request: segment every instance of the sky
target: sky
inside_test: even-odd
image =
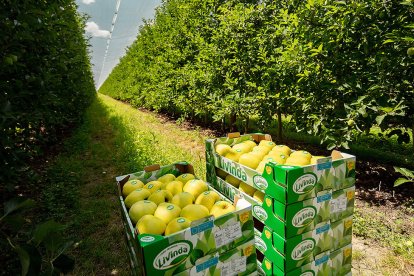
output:
[[[97,89],[101,85],[125,53],[127,47],[132,44],[136,37],[138,32],[139,26],[143,24],[143,19],[153,19],[156,7],[161,4],[161,0],[76,0],[79,12],[88,15],[89,18],[86,23],[85,32],[89,39],[94,79]],[[105,56],[108,41],[110,41],[106,57]],[[113,27],[113,33],[110,32]],[[116,16],[114,16],[117,10]]]

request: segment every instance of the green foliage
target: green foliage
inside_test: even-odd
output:
[[[28,219],[23,216],[24,212],[33,207],[34,201],[18,197],[5,202],[4,207],[4,213],[0,220],[0,228],[2,236],[0,243],[4,251],[9,248],[13,250],[20,260],[22,275],[57,275],[61,273],[67,273],[73,270],[74,266],[74,260],[63,253],[73,245],[73,241],[66,241],[63,237],[62,232],[66,227],[51,220],[29,227],[26,226]]]
[[[90,103],[95,93],[86,41],[83,35],[84,19],[77,14],[74,0],[46,1],[17,1],[5,0],[0,2],[0,158],[0,182],[8,183],[8,188],[13,187],[11,180],[17,176],[21,168],[32,158],[32,160],[41,154],[43,148],[56,142],[66,128],[79,121],[84,110]]]
[[[396,187],[406,183],[413,183],[414,185],[414,171],[411,171],[405,168],[394,167],[395,171],[400,173],[405,177],[401,177],[395,180],[394,185],[394,187]]]
[[[196,119],[204,121],[221,121],[229,119],[234,126],[237,116],[248,122],[248,118],[258,116],[262,128],[270,125],[276,113],[292,116],[296,130],[319,136],[329,148],[340,147],[349,148],[348,143],[356,140],[362,134],[367,134],[374,125],[389,137],[396,135],[399,143],[410,143],[409,129],[413,130],[414,112],[414,59],[412,55],[414,8],[412,1],[403,2],[374,0],[330,1],[315,0],[301,1],[227,1],[173,0],[165,2],[157,9],[155,19],[147,22],[140,30],[136,40],[102,86],[99,91],[117,99],[127,100],[136,106],[169,113],[178,117]]]

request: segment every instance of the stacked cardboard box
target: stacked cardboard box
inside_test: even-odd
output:
[[[237,133],[221,138],[206,140],[207,181],[211,183],[231,200],[236,196],[244,198],[253,205],[253,215],[256,220],[255,224],[256,246],[262,257],[261,268],[263,273],[270,275],[300,275],[304,272],[314,272],[308,275],[346,275],[351,272],[352,234],[352,217],[354,208],[355,180],[355,157],[344,153],[334,151],[331,156],[319,159],[316,164],[301,167],[297,166],[278,165],[272,162],[267,163],[262,173],[233,161],[218,154],[215,149],[218,144],[226,144],[231,146],[248,140],[252,140],[258,143],[262,140],[271,140],[270,135],[256,134],[241,135]],[[265,194],[263,201],[255,199],[236,188],[217,175],[218,169],[222,170]]]
[[[254,243],[254,228],[251,205],[243,199],[237,200],[234,204],[237,210],[217,218],[211,216],[201,220],[193,222],[190,227],[179,232],[166,236],[139,233],[130,219],[122,194],[123,185],[129,180],[138,179],[146,183],[167,174],[172,174],[176,176],[186,173],[194,174],[193,166],[185,162],[181,162],[162,167],[151,165],[143,171],[131,174],[116,177],[126,238],[130,257],[133,275],[232,275],[257,275],[257,258]],[[223,195],[221,200],[228,200]],[[210,185],[209,190],[215,190]]]

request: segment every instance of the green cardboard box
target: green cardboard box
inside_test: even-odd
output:
[[[352,245],[350,244],[334,251],[327,251],[315,256],[315,260],[291,271],[285,272],[281,270],[271,261],[267,258],[262,256],[258,257],[262,260],[258,262],[258,268],[259,274],[264,275],[287,276],[352,276],[352,270],[351,262],[352,258]]]
[[[231,146],[247,140],[252,140],[257,143],[263,140],[271,140],[270,135],[264,134],[251,134],[241,135],[238,133],[231,134],[227,137],[206,140],[207,182],[213,182],[216,177],[215,167],[221,169],[282,203],[289,204],[316,197],[320,191],[331,189],[335,190],[342,189],[355,185],[355,157],[345,153],[341,153],[336,151],[332,152],[332,156],[318,160],[317,164],[302,167],[292,166],[278,165],[272,162],[267,163],[262,174],[253,169],[240,164],[218,154],[215,150],[216,145],[221,144],[226,144]]]
[[[212,182],[214,187],[232,201],[235,196],[243,198],[252,204],[253,215],[264,224],[275,231],[278,235],[288,238],[307,232],[315,228],[317,224],[328,220],[335,221],[348,217],[353,214],[354,206],[354,199],[355,187],[351,187],[331,193],[331,191],[327,190],[319,192],[317,197],[294,203],[295,204],[286,205],[274,199],[267,195],[265,195],[263,204],[249,196],[219,177],[216,177]],[[335,200],[332,205],[333,194],[335,194]]]
[[[255,224],[256,228],[255,231],[256,247],[261,253],[278,266],[280,271],[289,271],[294,266],[299,267],[306,263],[316,260],[316,256],[322,252],[329,251],[333,251],[352,243],[352,216],[351,216],[335,222],[322,222],[312,231],[289,238],[284,238],[280,236],[268,227]]]
[[[254,239],[253,239],[233,249],[221,254],[216,254],[213,256],[208,256],[198,259],[193,267],[187,270],[173,275],[178,276],[191,276],[230,275],[236,275],[240,276],[251,275],[257,275],[257,258],[254,243]]]
[[[155,165],[147,167],[144,171],[117,177],[117,182],[122,215],[126,228],[126,234],[130,242],[130,248],[137,257],[136,259],[141,263],[136,266],[141,270],[134,273],[148,275],[171,275],[178,272],[184,271],[194,266],[196,261],[201,258],[207,256],[213,257],[217,253],[223,253],[245,243],[254,237],[254,229],[253,220],[251,212],[251,205],[243,199],[237,200],[234,204],[236,207],[236,211],[217,218],[209,217],[192,223],[191,227],[168,236],[145,234],[138,234],[128,215],[128,211],[122,196],[122,187],[129,179],[139,179],[145,183],[153,180],[167,173],[171,173],[177,176],[184,173],[194,173],[193,167],[186,162],[181,162],[161,167]],[[209,189],[214,190],[210,185]]]
[[[323,222],[314,230],[286,239],[278,235],[265,225],[262,232],[255,230],[256,247],[264,256],[270,260],[282,271],[287,272],[302,266],[307,263],[314,261],[316,256],[323,252],[331,250],[333,243],[332,244],[333,233],[329,222]]]

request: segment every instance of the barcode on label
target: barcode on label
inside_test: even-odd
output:
[[[215,236],[216,248],[220,247],[229,243],[233,241],[242,236],[241,227],[240,222],[237,223],[229,226],[222,229],[218,231],[214,234]]]

